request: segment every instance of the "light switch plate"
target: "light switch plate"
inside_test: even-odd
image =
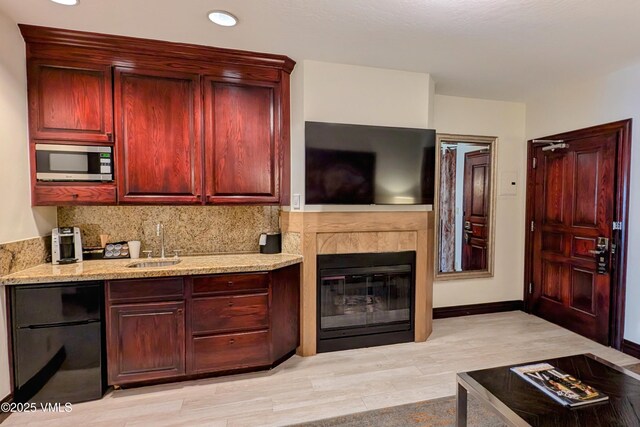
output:
[[[300,203],[300,194],[293,194],[292,199],[292,208],[298,210],[301,208]]]
[[[499,191],[499,196],[513,196],[517,195],[518,187],[518,173],[514,171],[505,171],[500,174]]]

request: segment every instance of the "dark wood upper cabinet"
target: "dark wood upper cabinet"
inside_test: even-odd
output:
[[[114,143],[116,202],[112,195],[97,187],[81,194],[59,187],[78,185],[72,182],[49,184],[46,192],[34,193],[38,184],[32,161],[33,204],[94,204],[85,195],[100,194],[95,204],[288,204],[290,176],[289,79],[295,63],[286,56],[33,26],[19,25],[27,47],[30,134],[31,144],[41,140],[98,143]]]
[[[117,151],[117,179],[119,188],[118,201],[124,203],[201,203],[201,142],[200,125],[201,109],[199,76],[185,73],[119,68],[115,70],[116,127],[118,136]]]
[[[28,68],[28,88],[31,138],[36,139],[64,140],[92,142],[113,142],[113,116],[111,67],[108,65],[63,61],[46,60],[48,61],[30,61]]]
[[[279,199],[279,184],[280,118],[278,85],[274,83],[229,83],[208,77],[204,79],[205,145],[206,201],[216,203],[277,203]]]

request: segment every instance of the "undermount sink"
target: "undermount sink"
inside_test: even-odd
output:
[[[163,267],[172,266],[178,264],[182,260],[178,259],[176,260],[151,260],[132,263],[127,265],[128,268],[142,268]]]

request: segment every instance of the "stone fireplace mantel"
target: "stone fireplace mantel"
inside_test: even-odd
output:
[[[301,343],[297,353],[303,356],[311,356],[316,354],[317,291],[316,262],[318,254],[365,253],[416,251],[415,314],[415,342],[426,341],[432,330],[433,256],[433,212],[420,211],[416,212],[293,212],[281,211],[281,227],[283,234],[283,251],[300,254],[304,257],[301,282]]]

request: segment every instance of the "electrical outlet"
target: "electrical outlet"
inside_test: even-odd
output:
[[[298,210],[301,208],[300,194],[293,194],[292,199],[292,208]]]

